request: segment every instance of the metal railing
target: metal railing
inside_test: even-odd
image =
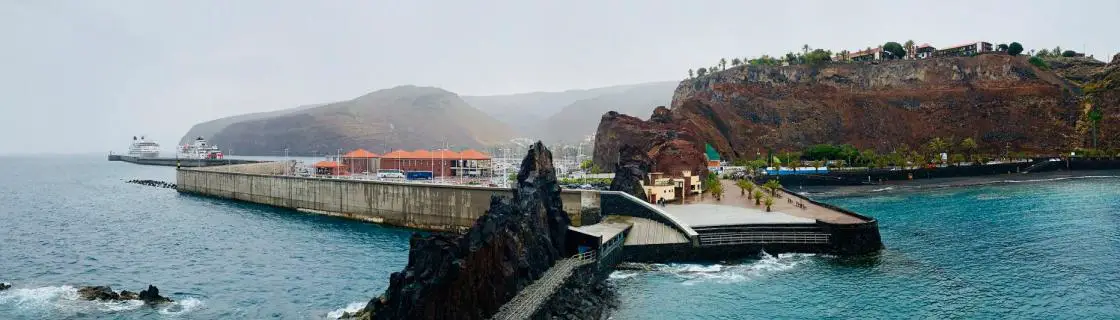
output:
[[[829,243],[830,234],[815,232],[724,232],[722,233],[706,233],[700,234],[699,238],[701,246],[729,245],[742,244],[825,244]]]

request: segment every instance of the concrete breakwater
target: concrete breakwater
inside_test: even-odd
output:
[[[187,167],[199,167],[220,166],[241,164],[258,163],[263,162],[256,160],[226,159],[194,159],[172,158],[142,158],[130,156],[118,155],[108,155],[108,161],[118,161],[144,165],[166,166]]]
[[[466,230],[490,207],[491,196],[513,197],[512,189],[471,186],[304,177],[282,175],[286,166],[292,165],[284,162],[270,162],[202,168],[182,168],[176,172],[176,185],[179,192],[250,202],[320,214],[330,215],[383,224],[432,231],[459,232]],[[580,225],[584,221],[592,222],[599,214],[599,193],[593,191],[563,190],[560,195],[565,213],[570,217],[573,225]]]

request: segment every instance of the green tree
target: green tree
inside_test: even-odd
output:
[[[766,212],[771,212],[771,206],[773,205],[774,201],[773,197],[769,196],[767,196],[763,201],[764,204],[766,208]]]
[[[1099,109],[1091,106],[1088,113],[1088,117],[1092,126],[1092,146],[1094,149],[1098,148],[1098,130],[1100,123],[1103,119],[1103,115]]]
[[[737,66],[743,63],[742,62],[739,58],[733,58],[731,62],[732,67],[733,66]]]
[[[583,160],[580,164],[580,169],[587,170],[587,169],[591,169],[593,166],[594,165],[592,160],[588,159],[589,160]]]
[[[906,56],[906,51],[902,45],[896,42],[888,42],[883,45],[883,51],[889,54],[889,59],[900,59]]]
[[[1050,51],[1051,56],[1060,56],[1060,55],[1063,51],[1061,47],[1059,46],[1057,46]]]
[[[755,205],[761,205],[761,200],[764,195],[763,191],[760,189],[756,189],[754,192]]]
[[[698,77],[702,77],[706,75],[707,73],[707,69],[702,67],[696,71]]]
[[[969,137],[962,140],[960,144],[961,147],[966,154],[967,161],[973,161],[973,153],[977,148],[977,144],[973,138]]]
[[[806,44],[804,44],[802,48],[803,52],[803,54],[808,54],[809,50],[810,50],[810,46]]]
[[[726,58],[721,58],[719,61],[720,70],[726,70],[727,60]]]
[[[781,184],[776,180],[772,179],[768,181],[763,186],[770,190],[770,195],[772,196],[776,195],[776,190],[781,189]]]
[[[1066,50],[1061,53],[1062,58],[1063,57],[1074,57],[1076,56],[1076,52],[1071,50]]]
[[[717,201],[721,200],[724,193],[723,187],[721,183],[719,183],[717,179],[716,182],[708,186],[708,192],[713,195],[716,199]]]
[[[786,54],[785,57],[786,62],[790,65],[792,65],[796,64],[796,55],[792,52],[790,52]]]
[[[751,199],[752,195],[757,188],[755,184],[753,182],[747,181],[747,182],[744,187],[745,187],[746,192],[744,193],[747,195],[748,199]]]
[[[825,62],[831,61],[832,55],[831,51],[820,49],[815,49],[804,56],[804,62],[808,64],[819,64]]]
[[[955,153],[950,156],[950,162],[954,165],[958,165],[961,163],[966,161],[964,155],[957,153]]]
[[[1048,49],[1041,49],[1033,56],[1038,57],[1046,57],[1050,54]],[[1009,53],[1010,55],[1010,50]]]
[[[693,78],[694,76],[694,71],[691,69],[688,70],[688,75],[689,79]]]
[[[1007,52],[1009,47],[1007,44],[999,44],[997,47],[997,51],[1003,52]]]
[[[935,156],[935,159],[937,159],[937,162],[940,162],[940,154],[947,152],[952,145],[939,137],[935,137],[928,142],[927,147]]]
[[[875,160],[879,158],[878,154],[872,149],[868,149],[861,152],[859,158],[861,164],[872,164]]]
[[[1012,42],[1008,45],[1007,52],[1009,55],[1016,56],[1023,52],[1023,47],[1020,43],[1016,42]]]
[[[904,47],[907,53],[912,53],[914,52],[915,42],[912,40],[908,40],[904,43]]]
[[[736,186],[740,188],[741,192],[741,195],[746,195],[747,191],[747,189],[750,183],[747,180],[743,179],[738,179],[736,182]]]

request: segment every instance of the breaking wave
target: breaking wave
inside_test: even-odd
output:
[[[327,316],[330,319],[337,319],[341,318],[344,313],[354,313],[361,310],[366,306],[367,302],[354,302],[349,304],[343,308],[337,309],[328,313]]]
[[[721,283],[732,283],[746,281],[759,278],[793,269],[800,265],[813,262],[818,255],[803,253],[784,253],[774,256],[762,251],[758,260],[746,261],[740,264],[649,264],[649,271],[615,271],[610,275],[610,279],[625,279],[637,276],[644,273],[649,274],[666,274],[681,280],[683,285],[691,285],[710,282]]]
[[[97,312],[104,313],[116,313],[137,310],[145,306],[143,302],[138,300],[120,301],[88,301],[80,299],[76,287],[64,285],[30,288],[14,288],[0,292],[0,305],[8,305],[17,310],[25,311],[29,313],[39,313],[84,314]],[[157,307],[160,314],[175,315],[191,312],[202,305],[202,301],[194,298],[187,298]]]

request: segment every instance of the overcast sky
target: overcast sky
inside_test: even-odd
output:
[[[713,65],[720,57],[775,55],[800,48],[802,44],[834,50],[863,48],[891,41],[913,40],[942,46],[983,39],[995,43],[1019,41],[1028,49],[1060,46],[1090,53],[1105,61],[1120,48],[1114,19],[1120,14],[1120,1],[945,1],[678,1],[424,1],[134,0],[0,0],[0,64],[0,153],[59,153],[123,151],[133,135],[146,134],[171,147],[192,124],[225,116],[347,99],[378,89],[404,84],[437,86],[465,95],[553,91],[685,78],[688,69]]]

